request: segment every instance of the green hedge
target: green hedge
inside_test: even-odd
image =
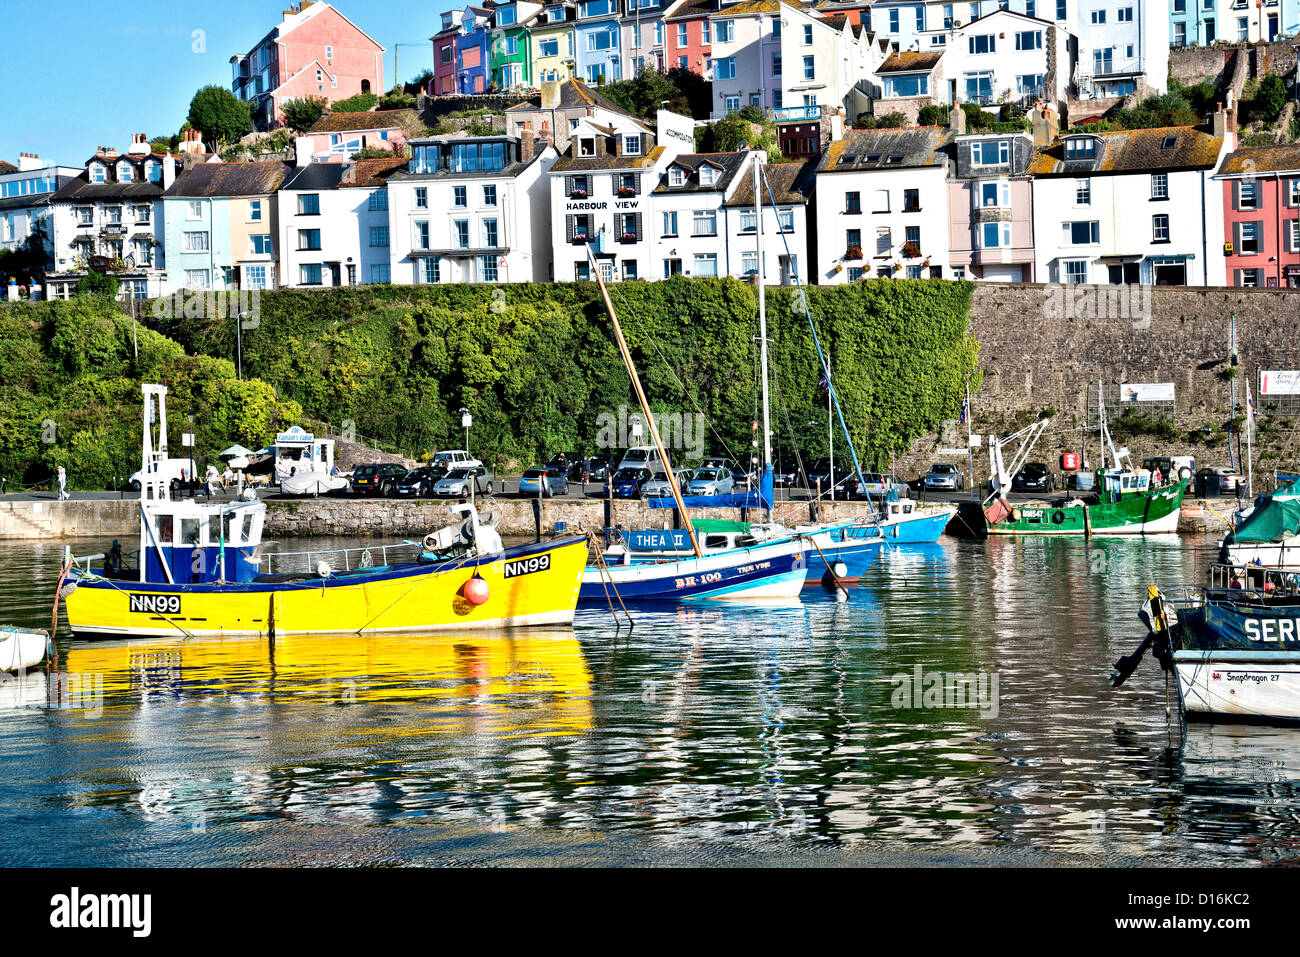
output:
[[[66,301],[8,304],[0,308],[0,475],[13,484],[46,484],[59,464],[66,466],[72,488],[102,488],[140,468],[142,398],[141,380],[168,383],[169,443],[176,456],[189,413],[195,414],[196,458],[205,462],[236,440],[256,449],[272,440],[277,429],[300,420],[303,411],[294,403],[282,403],[268,384],[254,380],[239,382],[229,360],[187,354],[180,345],[141,325],[137,330],[110,297],[81,297]]]
[[[318,291],[282,290],[261,295],[259,326],[243,333],[244,368],[319,419],[341,426],[350,419],[359,433],[418,456],[464,443],[457,409],[468,406],[474,416],[471,448],[499,467],[527,464],[559,451],[593,451],[601,414],[636,405],[594,283],[509,284],[505,285],[367,286]],[[977,345],[965,334],[972,290],[970,283],[938,280],[868,280],[847,286],[812,288],[807,295],[823,341],[830,346],[837,391],[864,461],[883,465],[958,412],[967,373],[976,371]],[[611,293],[654,408],[689,414],[696,405],[735,452],[745,454],[757,408],[757,305],[753,287],[733,279],[678,279],[614,284]],[[790,463],[795,442],[805,456],[825,454],[825,402],[807,321],[792,309],[793,289],[770,289],[767,308],[773,374],[773,426],[782,461]],[[159,330],[195,353],[234,356],[234,320],[151,319]],[[721,441],[709,430],[707,449],[721,451]]]

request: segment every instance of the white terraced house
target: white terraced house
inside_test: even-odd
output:
[[[280,286],[310,288],[391,282],[390,236],[387,179],[407,166],[407,159],[395,157],[338,162],[302,163],[291,173],[277,195],[279,239],[278,277],[274,276],[275,266],[268,267]]]
[[[673,159],[694,145],[694,121],[661,109],[655,131],[631,117],[612,116],[610,126],[582,118],[571,132],[568,149],[550,168],[551,237],[555,281],[593,279],[589,249],[606,281],[658,277],[662,266],[656,261],[649,231],[655,228],[650,194]]]
[[[12,250],[21,247],[36,233],[42,234],[45,251],[52,255],[53,245],[50,199],[59,189],[76,178],[82,170],[71,167],[43,164],[36,154],[20,153],[17,166],[0,161],[0,250]]]
[[[461,282],[488,283],[548,281],[551,273],[551,210],[547,172],[556,160],[554,148],[534,138],[499,135],[480,137],[439,136],[412,140],[410,166],[387,179],[391,282],[423,284]]]
[[[939,278],[948,275],[950,229],[946,186],[948,130],[937,126],[888,130],[853,130],[823,152],[816,171],[816,263],[813,279],[820,284],[839,284],[867,278]]]
[[[869,107],[868,71],[873,64],[870,40],[866,32],[843,16],[828,17],[811,7],[788,0],[743,0],[737,3],[722,2],[710,17],[713,78],[713,118],[720,118],[745,106],[754,106],[788,120],[802,118],[791,111],[801,111],[810,119],[820,119],[821,107],[844,108],[850,118]]]
[[[937,35],[943,42],[936,47],[923,44],[923,49],[942,50],[944,89],[934,91],[942,103],[974,103],[989,106],[1012,102],[1028,110],[1040,98],[1060,107],[1068,98],[1069,85],[1074,73],[1075,62],[1069,35],[1061,25],[1008,10],[997,10],[969,23],[933,34],[922,34],[923,40]]]
[[[1232,151],[1236,137],[1222,111],[1212,118],[1211,128],[1174,127],[1103,133],[1066,133],[1035,152],[1028,169],[1032,178],[1036,279],[1047,282],[1209,286],[1225,284],[1223,208],[1220,185],[1212,178],[1226,155]]]
[[[50,199],[54,268],[46,277],[47,293],[51,298],[68,298],[91,266],[107,267],[120,263],[121,296],[131,298],[151,298],[166,294],[165,277],[163,192],[176,180],[176,158],[153,153],[143,134],[135,134],[129,152],[122,154],[102,146],[86,163],[84,171],[59,189]]]

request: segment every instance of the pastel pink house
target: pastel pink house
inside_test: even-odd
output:
[[[383,48],[328,2],[304,0],[284,11],[284,19],[245,54],[232,56],[232,91],[244,101],[257,103],[258,124],[265,128],[281,124],[283,104],[288,100],[307,97],[322,97],[333,102],[364,92],[382,93]]]

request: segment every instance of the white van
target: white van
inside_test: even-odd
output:
[[[161,473],[168,479],[171,490],[175,491],[182,485],[183,481],[190,481],[197,485],[201,483],[202,477],[196,474],[196,466],[193,458],[167,458],[161,462]],[[138,492],[142,486],[142,473],[138,471],[131,475],[128,483],[131,491]],[[185,479],[181,476],[185,472]]]

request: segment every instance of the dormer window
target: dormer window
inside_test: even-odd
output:
[[[669,171],[668,177],[670,187],[681,187],[684,183],[685,179],[683,170],[679,167],[674,166]]]
[[[639,135],[626,135],[623,137],[624,143],[624,147],[623,151],[624,155],[633,156],[641,155],[641,141]]]
[[[585,137],[577,139],[578,147],[578,156],[595,156],[595,137]]]
[[[1096,140],[1092,137],[1082,136],[1067,138],[1065,142],[1065,156],[1066,160],[1096,158]]]
[[[132,165],[127,162],[120,162],[117,167],[117,180],[124,183],[134,181],[134,173]]]
[[[90,183],[104,183],[106,180],[106,172],[105,167],[97,163],[90,165],[88,173]]]
[[[714,184],[716,176],[716,171],[713,167],[706,164],[700,167],[699,172],[699,180],[701,184],[707,186]]]
[[[149,161],[146,165],[146,178],[151,182],[160,183],[162,179],[162,171],[161,164],[156,161]]]

